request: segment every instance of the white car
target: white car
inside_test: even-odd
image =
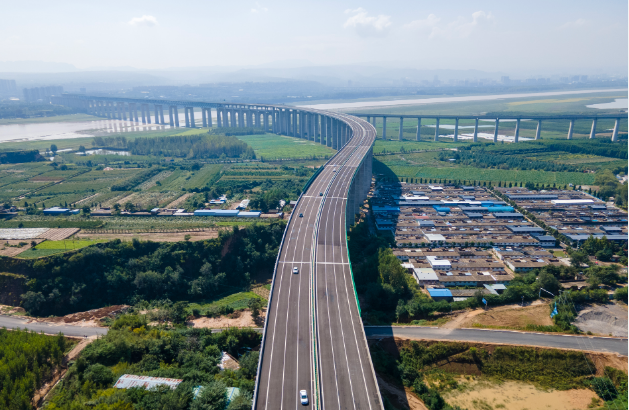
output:
[[[298,274],[299,272],[299,271],[298,267],[294,267],[292,272],[294,273],[292,274]]]
[[[300,400],[302,405],[308,405],[309,402],[307,392],[306,390],[300,390],[299,394]]]

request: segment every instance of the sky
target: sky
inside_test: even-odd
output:
[[[626,73],[628,56],[628,4],[626,0],[479,1],[424,1],[420,0],[358,1],[238,1],[189,0],[185,2],[154,0],[68,1],[0,0],[3,17],[0,26],[0,61],[40,61],[68,63],[82,69],[110,67],[133,67],[139,69],[162,69],[179,67],[284,65],[289,66],[362,64],[383,65],[421,69],[471,69],[529,75]]]

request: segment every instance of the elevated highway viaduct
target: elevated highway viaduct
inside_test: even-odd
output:
[[[88,113],[129,121],[138,121],[137,108],[141,109],[143,123],[150,123],[149,104],[155,109],[154,121],[163,124],[163,107],[169,107],[169,123],[178,127],[179,107],[185,107],[186,126],[195,127],[194,108],[201,107],[204,126],[212,126],[212,110],[216,112],[217,126],[262,128],[266,131],[316,141],[338,151],[311,179],[299,199],[287,225],[276,261],[263,335],[253,405],[253,409],[296,409],[302,407],[298,391],[307,390],[310,401],[308,407],[330,409],[360,409],[379,410],[383,407],[362,323],[349,260],[346,232],[367,195],[371,182],[372,147],[376,137],[375,128],[368,122],[349,115],[316,110],[282,106],[125,99],[76,95],[61,95],[52,102],[85,109]]]

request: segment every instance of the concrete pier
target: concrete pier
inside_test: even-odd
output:
[[[402,117],[400,117],[399,127],[399,131],[398,140],[401,141],[403,140],[403,122],[404,118]]]
[[[207,127],[206,112],[206,108],[202,108],[201,114],[202,116],[202,127],[205,128]]]
[[[439,118],[436,118],[435,132],[434,141],[439,141]]]
[[[455,122],[454,137],[454,142],[458,142],[458,135],[459,123],[459,119],[457,118],[456,117]]]
[[[421,118],[418,118],[418,122],[416,136],[416,141],[420,141],[421,137]]]
[[[184,107],[184,111],[185,125],[186,128],[190,128],[190,122],[188,110],[189,109],[188,107]]]
[[[473,136],[473,142],[478,142],[478,126],[479,120],[477,117],[475,120],[475,124]]]
[[[144,124],[146,124],[146,118],[145,105],[143,104],[141,104],[141,108],[142,122]]]
[[[314,130],[313,141],[317,142],[318,140],[320,143],[321,138],[320,133],[320,126],[319,124],[320,118],[319,114],[315,114],[313,115],[314,121]]]
[[[196,124],[194,116],[194,107],[191,107],[189,108],[190,112],[190,122],[191,128],[196,128]]]
[[[262,114],[263,118],[263,128],[265,132],[269,132],[269,117],[268,113],[265,112]]]
[[[519,142],[519,134],[520,122],[520,118],[516,119],[516,125],[514,137],[514,141],[515,143]]]
[[[541,136],[541,128],[542,120],[538,120],[538,124],[537,126],[535,140],[540,140]]]
[[[158,105],[154,105],[155,125],[156,124],[160,124],[160,118],[159,114]]]
[[[383,140],[385,140],[387,139],[386,134],[386,117],[383,117],[383,121],[382,136]]]
[[[595,139],[596,135],[597,118],[593,119],[590,136],[588,137],[591,139]]]
[[[495,123],[494,137],[493,142],[496,143],[498,142],[499,123],[499,118],[496,118]]]
[[[614,142],[618,141],[618,134],[620,122],[620,118],[617,118],[615,121],[615,125],[613,131],[611,141]]]
[[[574,119],[570,120],[569,130],[568,132],[567,139],[570,140],[572,139],[573,133],[574,123]]]

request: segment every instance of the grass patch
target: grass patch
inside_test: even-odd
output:
[[[287,159],[306,159],[314,157],[331,157],[336,151],[317,142],[302,139],[271,134],[266,134],[262,135],[251,135],[237,136],[237,138],[245,142],[254,149],[257,158],[266,160]]]
[[[19,258],[37,258],[50,255],[83,248],[89,246],[99,243],[106,242],[106,240],[62,240],[58,241],[45,241],[37,245],[36,247],[28,249],[18,255]]]
[[[240,292],[211,301],[203,302],[191,303],[187,306],[189,310],[198,309],[202,315],[207,313],[208,310],[224,307],[228,307],[235,310],[247,308],[249,300],[254,299],[260,299],[266,302],[267,300],[252,292]]]

